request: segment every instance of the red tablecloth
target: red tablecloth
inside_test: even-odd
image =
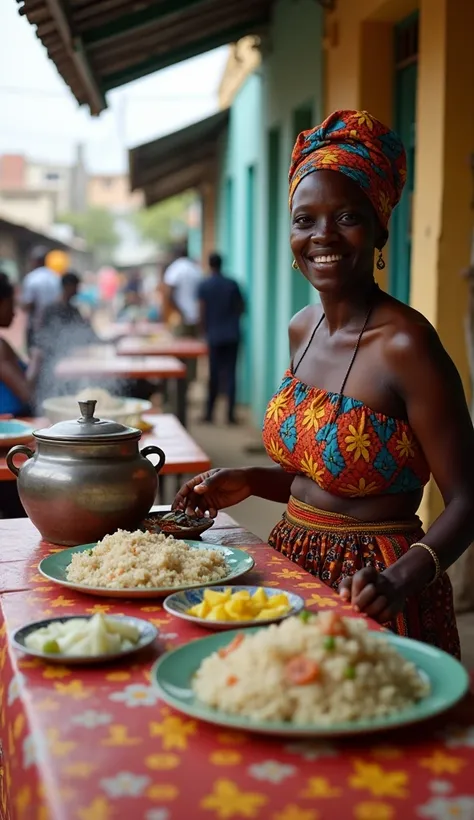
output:
[[[470,696],[448,715],[409,730],[328,744],[264,738],[222,730],[181,716],[161,703],[150,685],[149,670],[159,651],[209,633],[165,614],[159,601],[124,602],[79,595],[50,584],[36,572],[38,560],[53,548],[40,542],[30,522],[0,522],[0,566],[2,585],[0,641],[1,692],[0,728],[4,759],[0,815],[8,820],[115,820],[228,820],[242,818],[261,820],[405,820],[412,818],[474,820],[474,698]],[[113,664],[94,669],[47,665],[17,654],[8,644],[8,636],[15,627],[42,616],[99,612],[134,614],[151,620],[161,631],[160,647],[131,665]],[[256,570],[247,577],[248,582],[281,586],[304,595],[309,607],[349,611],[330,590],[224,517],[207,535],[207,541],[242,546],[256,558]]]

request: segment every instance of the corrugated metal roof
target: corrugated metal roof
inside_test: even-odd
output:
[[[225,110],[182,129],[130,150],[129,155],[130,178],[132,190],[139,188],[144,190],[147,205],[151,205],[190,188],[198,187],[215,174],[219,139],[228,124],[229,111]]]
[[[268,24],[274,0],[16,0],[20,5],[20,13],[36,26],[37,34],[64,80],[68,84],[79,103],[89,105],[92,114],[98,114],[106,106],[105,93],[111,89],[150,73],[238,39],[247,34],[261,34]]]

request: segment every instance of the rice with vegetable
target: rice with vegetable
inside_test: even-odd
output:
[[[224,712],[248,717],[258,721],[287,721],[299,725],[311,723],[328,725],[344,721],[354,721],[391,715],[413,705],[429,693],[429,687],[412,663],[408,662],[379,634],[370,632],[362,619],[345,619],[333,613],[324,613],[314,616],[303,614],[252,634],[239,633],[231,644],[206,658],[201,664],[193,681],[194,692],[201,701]]]
[[[155,588],[205,584],[223,579],[229,572],[223,555],[216,550],[191,548],[184,542],[165,535],[139,531],[131,532],[119,530],[115,534],[107,536],[92,549],[73,554],[71,562],[66,571],[67,580],[74,583],[100,588],[117,589]]]

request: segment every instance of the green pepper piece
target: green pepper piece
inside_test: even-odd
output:
[[[336,644],[335,639],[333,636],[330,636],[326,637],[323,644],[324,648],[325,649],[330,651],[335,649]]]
[[[299,617],[302,622],[307,623],[311,618],[311,613],[305,610],[303,610],[303,611],[299,613]]]
[[[355,679],[356,675],[356,668],[353,666],[348,666],[345,671],[344,675],[346,679],[352,680]]]
[[[58,642],[54,639],[45,642],[43,646],[43,652],[51,654],[59,654],[61,650]]]

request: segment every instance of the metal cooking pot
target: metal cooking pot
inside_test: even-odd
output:
[[[136,528],[149,511],[154,502],[157,488],[157,477],[165,462],[165,454],[158,446],[150,445],[139,451],[140,431],[111,420],[101,420],[94,417],[95,401],[79,402],[81,419],[61,422],[51,427],[34,432],[36,452],[23,445],[14,446],[8,453],[6,458],[9,469],[17,476],[19,496],[28,515],[44,539],[59,545],[72,546],[96,541],[119,528],[130,530]],[[29,458],[19,467],[14,462],[15,456],[20,453]],[[146,457],[155,453],[160,460],[155,467]]]

